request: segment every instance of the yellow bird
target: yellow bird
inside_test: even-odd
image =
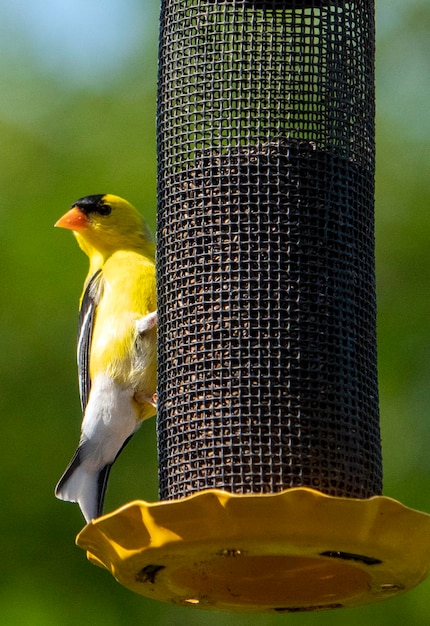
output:
[[[78,503],[87,522],[103,513],[103,504],[110,468],[125,445],[144,420],[156,413],[156,382],[157,322],[156,297],[155,246],[143,219],[136,209],[124,199],[110,194],[86,196],[75,202],[70,210],[57,222],[55,226],[72,230],[81,248],[89,258],[89,269],[80,302],[79,326],[77,352],[80,396],[83,415],[81,436],[77,450],[56,487],[55,494],[60,499]]]

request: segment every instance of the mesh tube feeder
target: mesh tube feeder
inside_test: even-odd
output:
[[[121,583],[144,596],[214,610],[292,612],[358,605],[388,597],[417,585],[430,571],[430,517],[382,496],[382,467],[379,429],[374,268],[374,14],[373,1],[162,0],[158,108],[159,199],[158,218],[159,386],[158,430],[160,503],[134,502],[87,525],[76,540],[93,562],[108,568]]]

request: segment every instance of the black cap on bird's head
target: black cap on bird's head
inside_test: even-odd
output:
[[[103,200],[107,194],[97,194],[93,195],[89,195],[81,198],[74,202],[71,208],[76,207],[80,210],[86,215],[88,215],[91,213],[97,213],[101,215],[108,215],[111,211],[111,207],[109,203]]]

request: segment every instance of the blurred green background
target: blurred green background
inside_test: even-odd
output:
[[[83,523],[78,507],[55,500],[52,490],[77,442],[80,420],[75,361],[77,302],[88,263],[68,232],[53,230],[53,224],[78,196],[109,191],[127,197],[145,213],[151,226],[155,226],[155,102],[159,0],[35,0],[0,0],[0,181],[0,259],[2,271],[1,336],[1,477],[0,552],[3,564],[0,575],[0,619],[6,626],[47,626],[87,624],[113,626],[142,624],[195,625],[288,624],[311,625],[407,623],[412,626],[429,623],[430,580],[404,595],[376,605],[333,612],[275,616],[249,616],[207,612],[164,605],[135,595],[118,585],[108,573],[91,565],[73,542]],[[376,196],[379,362],[385,484],[384,493],[410,506],[430,513],[430,189],[429,180],[430,150],[430,5],[427,0],[379,0],[377,10],[377,192]],[[157,501],[155,422],[146,423],[113,471],[105,509],[109,510],[136,497]]]

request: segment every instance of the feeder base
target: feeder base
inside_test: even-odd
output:
[[[209,610],[286,613],[356,606],[381,600],[411,589],[422,581],[430,572],[430,515],[410,509],[387,497],[377,496],[363,500],[328,496],[308,488],[292,488],[277,494],[238,495],[218,490],[204,491],[180,500],[154,503],[135,501],[89,523],[77,536],[77,544],[86,551],[90,561],[109,570],[120,583],[136,593],[162,601]]]

